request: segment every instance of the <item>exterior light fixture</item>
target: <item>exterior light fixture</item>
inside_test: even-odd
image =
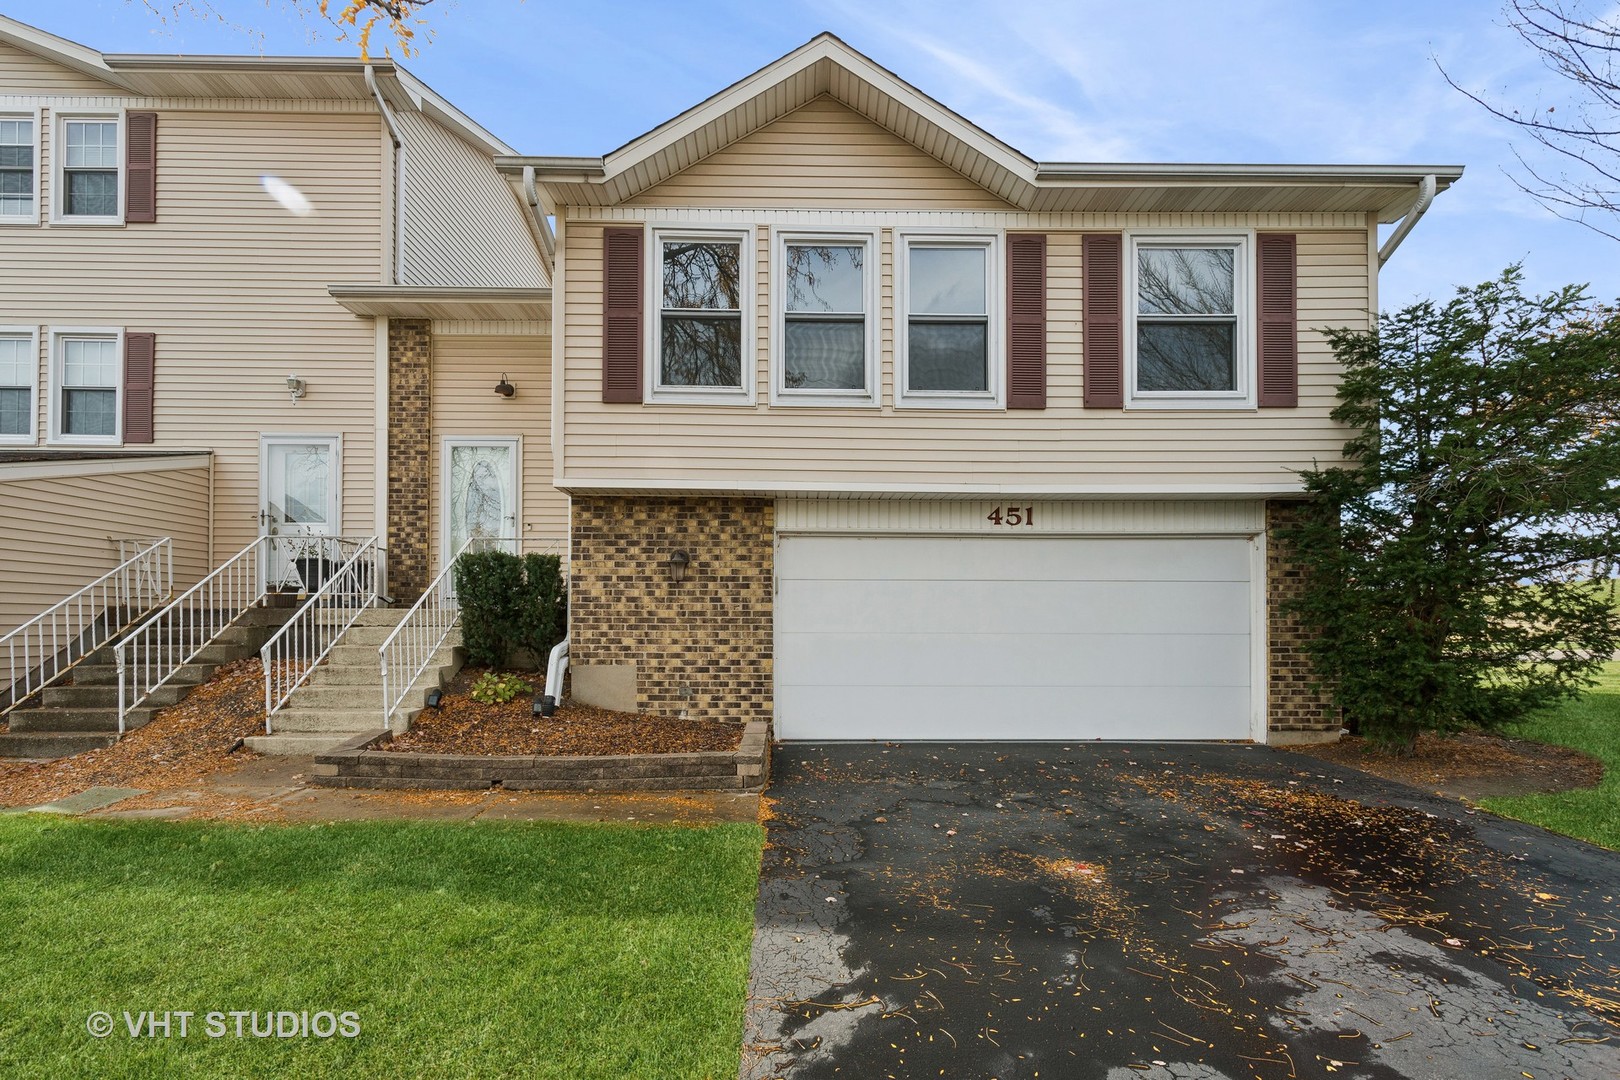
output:
[[[288,375],[285,381],[286,388],[293,402],[305,396],[307,389],[306,381],[294,375]]]
[[[425,700],[426,707],[434,709],[439,709],[442,703],[443,693],[442,689],[436,688],[427,692]]]
[[[678,585],[684,580],[690,561],[690,555],[684,550],[676,550],[670,556],[667,563],[671,582]]]
[[[508,381],[506,373],[503,372],[500,380],[494,389],[494,393],[505,398],[512,398],[515,394],[515,387]]]

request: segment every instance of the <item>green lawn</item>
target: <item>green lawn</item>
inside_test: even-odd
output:
[[[366,822],[300,827],[92,821],[0,815],[0,1076],[232,1076],[682,1078],[735,1077],[762,832],[752,824],[696,829],[596,825]],[[223,1037],[209,1037],[204,1013],[272,1010],[358,1013],[359,1036],[260,1038],[237,1038],[229,1015]],[[125,1012],[193,1010],[189,1035],[135,1038],[127,1031]],[[114,1035],[98,1039],[87,1034],[87,1016],[100,1009],[114,1016]]]
[[[1604,781],[1595,788],[1564,793],[1483,800],[1482,805],[1495,812],[1526,821],[1615,850],[1620,850],[1620,663],[1606,664],[1599,685],[1585,696],[1548,711],[1511,733],[1543,742],[1577,748],[1603,760],[1606,770]]]

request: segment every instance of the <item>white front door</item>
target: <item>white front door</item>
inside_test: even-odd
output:
[[[500,541],[491,545],[516,553],[518,549],[519,488],[518,479],[518,440],[514,438],[447,438],[441,467],[443,515],[443,558],[447,564],[469,540]]]
[[[339,436],[305,435],[265,435],[261,441],[261,534],[273,537],[314,537],[336,535],[340,530],[340,440]],[[296,544],[271,544],[272,554],[267,568],[270,587],[300,583],[295,572]]]

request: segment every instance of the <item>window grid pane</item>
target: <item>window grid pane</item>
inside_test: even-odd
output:
[[[63,416],[62,433],[66,435],[87,436],[116,436],[116,391],[100,389],[78,389],[68,388],[63,390]]]
[[[786,311],[796,313],[845,314],[865,314],[864,245],[792,243],[786,249]]]
[[[67,143],[64,164],[67,169],[117,169],[117,123],[113,121],[67,121],[66,126]]]
[[[908,327],[907,381],[911,392],[985,392],[989,391],[988,368],[988,327],[985,321],[911,320]]]
[[[1235,248],[1167,247],[1146,247],[1138,249],[1137,310],[1142,315],[1177,316],[1230,315],[1235,314]]]
[[[0,387],[29,387],[33,386],[35,361],[30,354],[30,338],[22,336],[0,336]]]
[[[667,241],[662,244],[663,309],[679,310],[740,311],[740,281],[741,245],[736,242],[707,242]]]
[[[1137,326],[1137,389],[1146,392],[1229,392],[1235,390],[1235,320],[1160,322],[1143,320]]]
[[[28,388],[0,387],[0,436],[29,435],[30,427],[30,406],[31,392]]]
[[[65,177],[66,188],[64,214],[68,216],[117,216],[117,172],[87,171],[69,171]]]
[[[100,388],[116,387],[118,375],[116,341],[112,339],[92,339],[70,338],[63,340],[63,385],[67,387]]]
[[[33,214],[35,150],[33,140],[33,122],[29,120],[9,119],[0,121],[0,215],[24,216]]]
[[[786,390],[843,390],[864,391],[866,387],[866,336],[864,319],[821,318],[811,319],[788,316],[785,326],[783,382]]]
[[[663,317],[660,382],[666,386],[741,389],[741,318],[736,315],[683,315],[666,312]]]
[[[942,246],[915,246],[910,248],[908,289],[911,314],[954,315],[987,315],[987,249],[981,246],[955,247]]]

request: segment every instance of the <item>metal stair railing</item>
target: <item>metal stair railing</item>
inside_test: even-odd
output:
[[[172,538],[118,538],[120,563],[115,568],[1,637],[0,652],[8,663],[8,676],[0,688],[0,716],[7,712],[165,602],[173,593]]]
[[[335,543],[334,553],[344,558],[285,624],[276,631],[261,649],[265,684],[266,734],[273,734],[271,717],[304,682],[366,608],[375,605],[378,599],[378,537],[371,536],[358,543],[351,538],[322,538]]]

